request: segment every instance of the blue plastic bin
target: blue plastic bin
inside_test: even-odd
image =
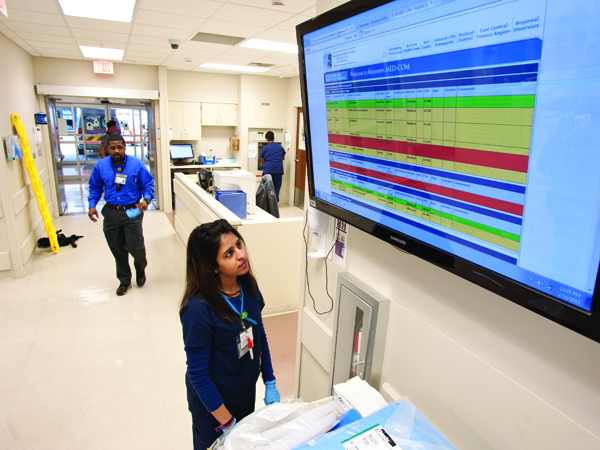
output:
[[[224,190],[220,191],[217,191],[215,195],[216,200],[220,202],[241,219],[246,219],[247,210],[246,193],[240,190]]]

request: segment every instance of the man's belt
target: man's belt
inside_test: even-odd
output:
[[[107,202],[106,205],[108,207],[112,209],[121,210],[125,210],[130,209],[136,207],[136,204],[124,205],[115,205]]]

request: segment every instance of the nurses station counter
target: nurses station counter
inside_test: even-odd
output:
[[[300,287],[301,261],[303,248],[302,236],[303,218],[277,218],[257,207],[255,214],[249,214],[246,219],[241,219],[199,186],[196,182],[198,175],[187,175],[175,172],[173,185],[174,193],[174,227],[185,246],[192,230],[198,225],[220,219],[225,219],[240,232],[246,243],[254,275],[257,280],[266,304],[263,315],[267,315],[298,310]]]

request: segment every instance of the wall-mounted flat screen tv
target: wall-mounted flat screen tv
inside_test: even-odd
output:
[[[600,302],[597,288],[600,256],[600,13],[595,0],[434,0],[378,2],[361,0],[348,2],[297,27],[311,205],[593,339],[600,342]]]

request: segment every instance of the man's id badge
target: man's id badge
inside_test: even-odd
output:
[[[115,184],[123,185],[126,184],[127,176],[128,175],[122,174],[116,174],[115,177]]]
[[[238,358],[240,358],[250,351],[254,344],[253,339],[252,326],[239,333],[236,339],[237,341]]]

